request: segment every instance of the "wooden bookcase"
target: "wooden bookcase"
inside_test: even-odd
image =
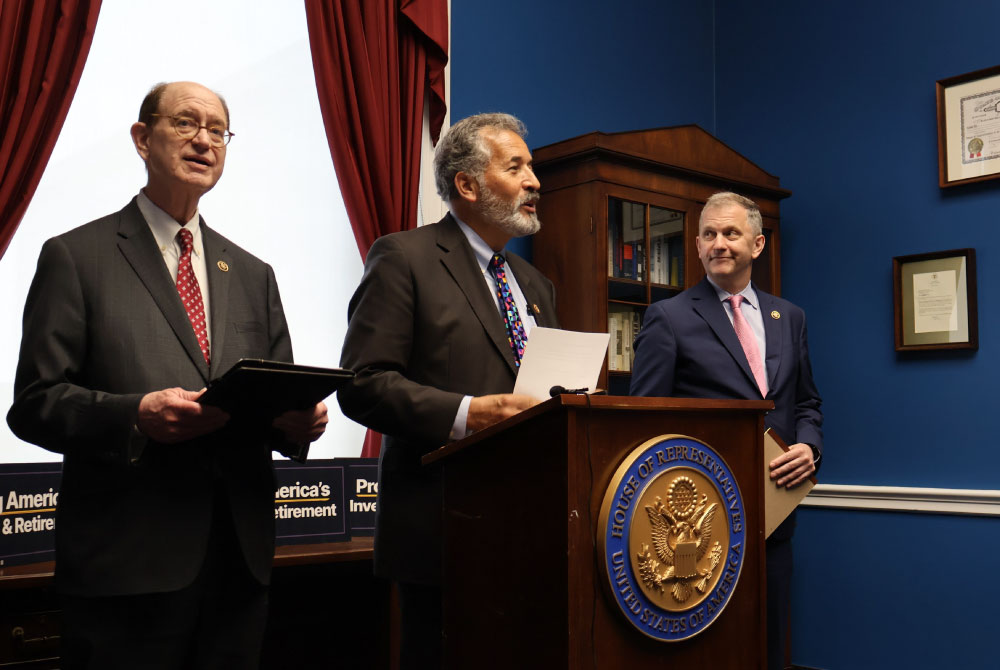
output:
[[[556,284],[560,324],[567,329],[592,332],[612,332],[611,350],[599,383],[615,395],[627,395],[631,368],[632,340],[650,303],[671,297],[699,281],[705,275],[695,249],[698,221],[704,202],[715,192],[730,190],[754,199],[762,212],[766,246],[754,265],[753,280],[763,290],[780,295],[780,201],[792,194],[780,186],[780,181],[696,125],[616,133],[593,132],[533,150],[534,168],[543,188],[538,211],[544,226],[533,238],[533,263]]]

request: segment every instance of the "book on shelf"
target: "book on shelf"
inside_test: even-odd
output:
[[[641,322],[640,310],[627,308],[608,311],[608,332],[610,336],[609,353],[609,370],[617,372],[631,372],[634,360],[634,341],[638,334]]]
[[[646,264],[645,253],[645,246],[642,241],[634,241],[624,242],[615,235],[609,235],[608,277],[636,280],[641,280],[645,278],[645,269]]]
[[[623,326],[622,328],[624,341],[623,346],[623,350],[622,371],[631,372],[632,366],[632,361],[634,356],[633,349],[634,338],[633,327],[633,322],[631,316],[631,312],[623,312],[621,315],[623,319]]]
[[[639,310],[633,310],[631,313],[631,337],[630,342],[634,345],[634,342],[640,331],[641,327],[641,316]],[[634,346],[632,346],[631,351],[631,359],[629,365],[629,369],[631,370],[633,366],[635,354]]]
[[[666,267],[669,257],[666,253],[665,248],[665,238],[662,236],[657,236],[651,241],[650,250],[650,280],[652,283],[663,284],[667,283],[668,272]]]
[[[681,286],[683,281],[684,272],[683,259],[683,239],[680,235],[667,238],[667,250],[669,261],[669,284],[673,286]]]
[[[617,371],[621,370],[622,362],[622,349],[623,345],[622,328],[620,314],[616,312],[609,312],[608,317],[608,332],[610,337],[608,369],[611,371]]]

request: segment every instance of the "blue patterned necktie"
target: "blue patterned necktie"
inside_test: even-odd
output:
[[[505,261],[503,256],[495,254],[490,262],[488,267],[495,280],[497,294],[509,342],[515,357],[516,366],[519,367],[527,338],[515,302],[514,297],[507,280],[504,267]]]

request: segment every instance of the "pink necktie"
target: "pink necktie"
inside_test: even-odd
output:
[[[176,284],[177,289],[197,338],[206,363],[210,363],[210,356],[205,314],[201,291],[191,263],[191,257],[193,246],[193,235],[187,228],[181,228],[177,235],[182,249],[179,261]]]
[[[766,397],[768,390],[764,367],[753,331],[742,313],[741,304],[744,298],[742,295],[734,295],[727,298],[732,307],[734,328],[739,341],[746,356],[762,396]]]

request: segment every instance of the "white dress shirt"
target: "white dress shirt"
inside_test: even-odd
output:
[[[497,295],[495,279],[488,267],[495,253],[499,253],[505,257],[504,268],[508,284],[512,292],[525,334],[526,340],[530,335],[530,331],[535,325],[534,316],[528,308],[525,298],[509,265],[506,261],[504,251],[496,252],[471,228],[452,213],[453,217],[471,245],[475,257],[497,309],[498,318],[501,318],[499,296]],[[461,439],[468,434],[467,425],[468,412],[472,396],[465,396],[459,406],[453,426],[449,436],[451,440]]]
[[[155,204],[140,190],[137,199],[137,204],[152,232],[171,277],[176,284],[179,261],[182,250],[177,235],[181,226],[176,220]],[[205,312],[206,329],[211,346],[211,327],[207,269],[201,232],[199,212],[196,210],[193,216],[183,227],[189,230],[193,237],[193,246],[191,258],[192,267],[200,289]]]

